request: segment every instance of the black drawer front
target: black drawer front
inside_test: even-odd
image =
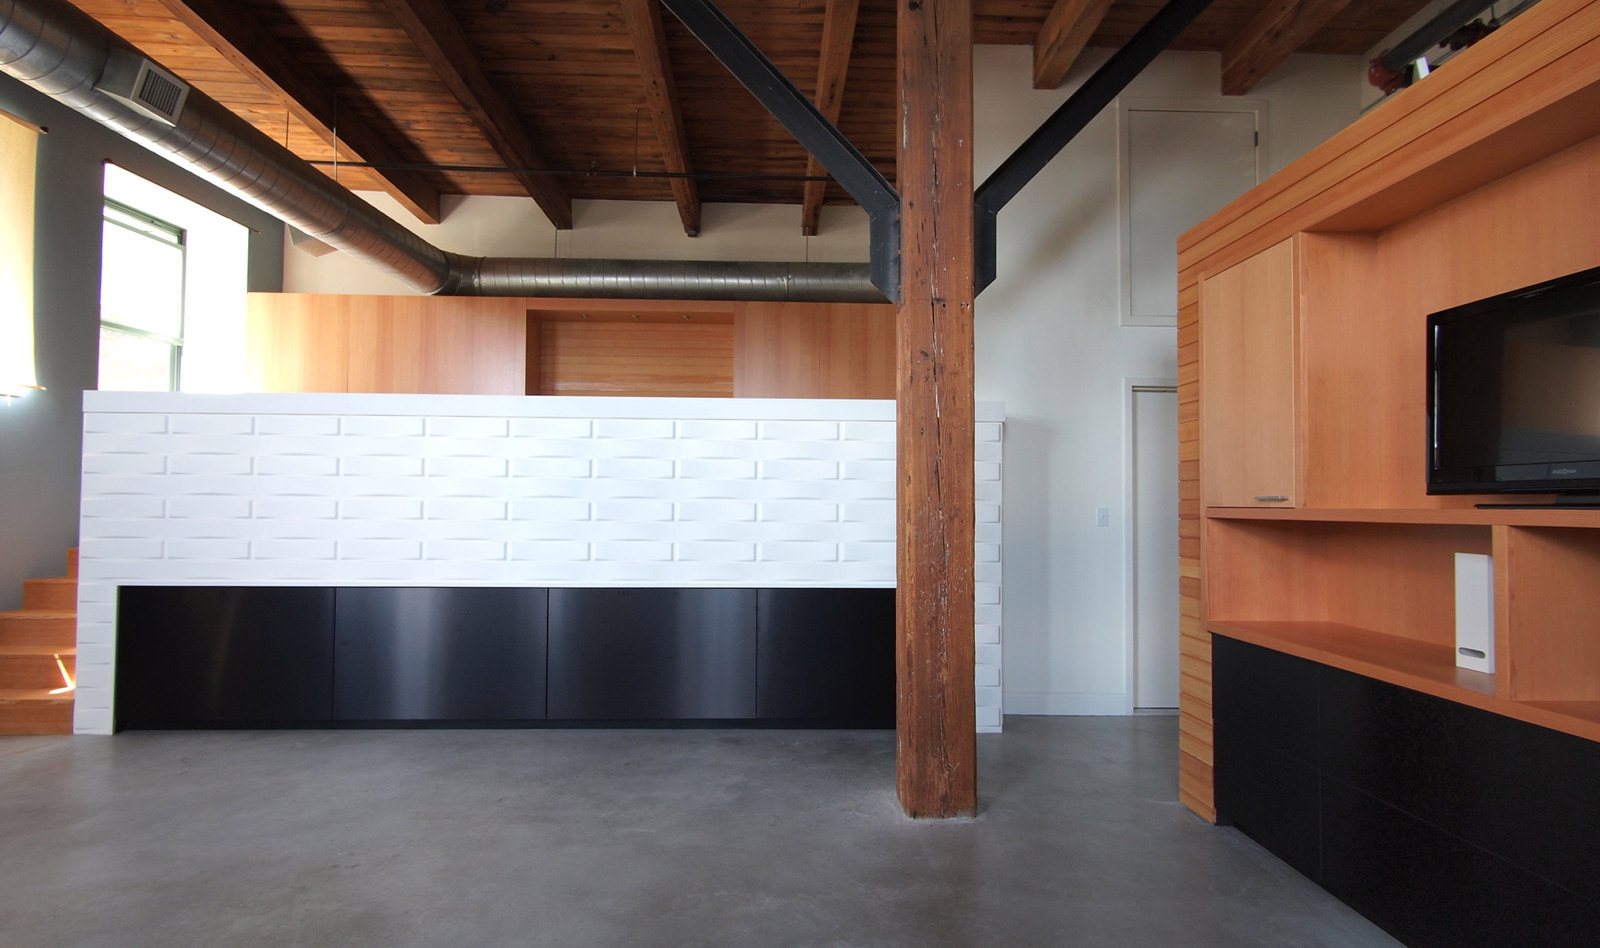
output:
[[[1592,900],[1600,901],[1600,744],[1332,668],[1324,669],[1323,772],[1471,845],[1499,855],[1520,868]]]
[[[881,728],[895,726],[895,589],[763,589],[758,596],[757,715],[766,720]]]
[[[551,720],[587,721],[731,720],[756,717],[756,589],[550,589],[548,715]]]
[[[210,587],[123,587],[119,590],[115,714],[118,728],[294,726],[326,722],[331,716],[334,590],[322,588]]]
[[[353,722],[408,721],[500,722],[539,720],[545,717],[546,635],[547,590],[534,588],[340,588],[336,597],[334,719]]]
[[[1600,909],[1592,903],[1499,857],[1334,780],[1324,780],[1324,818],[1326,824],[1323,886],[1412,948],[1502,948],[1513,945],[1546,948],[1589,948],[1600,932]]]
[[[1317,734],[1320,664],[1219,636],[1213,636],[1213,692],[1226,696],[1226,700],[1214,700],[1213,711],[1217,733],[1238,734],[1304,764],[1314,765],[1318,757]]]
[[[1593,795],[1600,784],[1600,744],[1219,636],[1214,636],[1215,798],[1218,814],[1410,945],[1591,945],[1600,931],[1600,812]],[[1311,668],[1318,697],[1309,720],[1299,682]],[[1282,748],[1315,748],[1305,763],[1283,752]],[[1306,859],[1313,838],[1321,860]]]

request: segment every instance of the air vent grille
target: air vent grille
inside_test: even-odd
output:
[[[99,91],[113,97],[141,113],[169,124],[176,125],[191,87],[162,67],[130,50],[114,47],[110,52],[104,72],[95,87]]]
[[[160,73],[146,69],[144,73],[135,97],[140,102],[166,116],[175,117],[187,92],[187,88],[172,81]]]

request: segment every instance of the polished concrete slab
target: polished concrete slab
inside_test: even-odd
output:
[[[400,731],[127,733],[111,738],[0,738],[0,941],[8,946],[345,945],[528,945],[1377,946],[1396,942],[1233,830],[1206,825],[1176,802],[1176,718],[1009,718],[1005,734],[979,737],[981,815],[968,821],[920,822],[903,818],[893,795],[894,736],[889,732],[695,731]]]

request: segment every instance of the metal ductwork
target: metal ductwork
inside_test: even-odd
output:
[[[175,125],[146,116],[96,89],[115,49],[143,55],[64,0],[0,0],[0,71],[195,172],[323,242],[383,268],[421,292],[446,295],[609,297],[836,302],[883,302],[884,296],[871,284],[869,264],[754,263],[473,258],[440,250],[377,210],[197,89],[190,92]]]

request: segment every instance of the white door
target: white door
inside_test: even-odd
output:
[[[1179,679],[1178,465],[1177,394],[1173,387],[1136,387],[1133,392],[1133,504],[1134,708],[1139,709],[1168,709],[1178,707]]]

